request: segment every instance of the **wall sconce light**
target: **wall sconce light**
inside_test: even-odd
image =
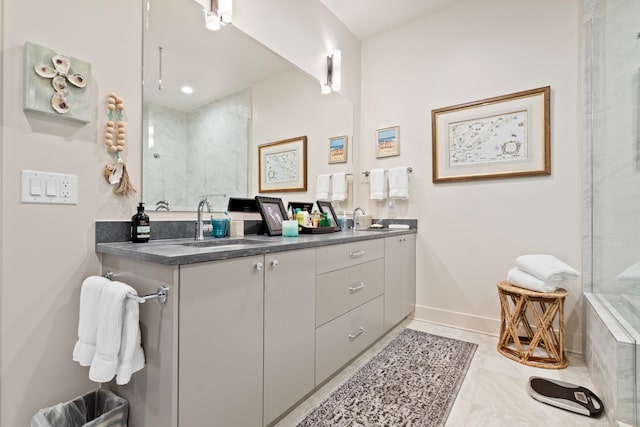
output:
[[[207,29],[214,31],[220,30],[222,24],[223,25],[232,24],[232,0],[194,0],[198,3],[202,5],[205,15],[205,24]]]
[[[321,90],[322,94],[328,94],[334,91],[339,91],[341,87],[341,50],[334,50],[330,56],[327,56],[327,74],[326,83],[321,83]]]

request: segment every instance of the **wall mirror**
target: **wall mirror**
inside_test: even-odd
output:
[[[228,197],[254,197],[257,184],[257,145],[268,142],[270,128],[278,128],[279,132],[287,134],[286,124],[294,126],[301,121],[291,117],[291,106],[279,109],[272,100],[289,96],[298,89],[287,90],[283,83],[303,80],[312,86],[315,93],[320,94],[320,83],[231,24],[218,31],[210,31],[205,28],[202,8],[196,1],[144,0],[143,90],[143,170],[142,197],[149,210],[195,211],[199,200],[205,196],[211,199],[216,210],[225,209]],[[296,110],[313,116],[318,127],[328,111],[345,111],[344,107],[315,106],[307,95]],[[347,127],[353,127],[352,105],[349,114]],[[274,94],[269,98],[271,105],[265,105],[265,92]],[[351,104],[345,98],[332,94],[333,99],[342,98],[338,102]],[[271,81],[277,86],[271,90],[264,85]],[[276,117],[279,111],[288,117]],[[318,144],[327,142],[318,138]],[[333,118],[325,117],[333,123]]]

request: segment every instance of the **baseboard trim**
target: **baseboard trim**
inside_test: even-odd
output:
[[[417,305],[414,312],[414,319],[456,328],[485,334],[493,336],[499,336],[500,326],[500,319],[495,319],[458,312],[430,307]],[[573,336],[568,336],[565,328],[565,351],[573,353],[582,354],[582,334],[576,334]]]

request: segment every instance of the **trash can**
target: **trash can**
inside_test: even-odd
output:
[[[99,389],[64,403],[41,409],[32,417],[31,427],[127,427],[129,404],[126,400],[107,390]]]

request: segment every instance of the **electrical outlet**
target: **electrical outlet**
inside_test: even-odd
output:
[[[77,204],[78,198],[78,179],[77,175],[64,174],[26,170],[22,170],[22,177],[21,200],[24,203],[61,204]]]

